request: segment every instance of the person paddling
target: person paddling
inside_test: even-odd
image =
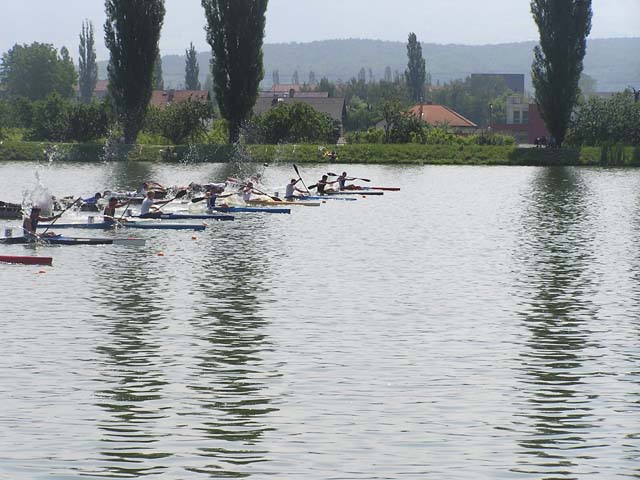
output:
[[[121,222],[127,220],[118,220],[116,217],[116,209],[128,205],[128,202],[122,203],[118,203],[117,197],[111,197],[108,202],[108,204],[105,208],[103,212],[103,222],[109,224],[113,224]]]
[[[285,198],[286,200],[290,200],[295,199],[296,195],[296,191],[298,193],[306,193],[306,192],[297,188],[296,187],[297,183],[302,179],[299,178],[297,179],[291,179],[290,183],[286,186],[285,194]]]
[[[142,201],[139,218],[158,218],[162,216],[162,212],[158,211],[158,207],[160,207],[169,203],[175,199],[163,201],[155,202],[155,192],[151,189],[147,194],[146,198]],[[155,211],[151,211],[152,208]],[[184,193],[186,194],[186,190]]]
[[[248,182],[246,186],[241,190],[243,201],[248,202],[251,200],[253,191],[253,184],[252,182]]]
[[[208,186],[205,195],[206,200],[207,198],[207,207],[210,211],[216,208],[216,202],[218,198],[225,198],[234,195],[234,193],[223,194],[225,189],[225,185],[214,184]]]
[[[338,181],[329,181],[327,175],[323,175],[321,179],[321,180],[318,181],[316,185],[317,191],[319,195],[325,195],[325,190],[327,185],[331,185],[336,183]]]
[[[352,181],[356,179],[353,177],[347,177],[347,173],[343,171],[341,175],[337,177],[336,182],[337,182],[339,187],[339,191],[345,190],[347,188],[346,183],[346,181]]]
[[[23,227],[24,236],[32,240],[38,238],[37,229],[39,222],[52,222],[58,218],[63,214],[59,214],[55,216],[48,217],[44,217],[40,216],[41,211],[40,207],[35,206],[31,208],[30,216],[24,219],[22,229]],[[45,235],[50,236],[56,235],[52,232],[49,232]]]

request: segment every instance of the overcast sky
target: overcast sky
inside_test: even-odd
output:
[[[530,14],[530,0],[270,0],[267,15],[266,42],[271,43],[344,38],[363,38],[405,41],[409,31],[415,31],[422,42],[477,44],[512,42],[536,39],[537,32]],[[77,56],[78,35],[82,20],[87,18],[93,21],[96,28],[98,57],[105,60],[108,56],[103,42],[104,0],[0,0],[0,52],[7,51],[14,43],[47,42],[56,46],[67,45],[73,57]],[[191,40],[201,51],[208,50],[203,29],[204,17],[200,0],[166,0],[167,13],[162,34],[161,47],[162,54],[183,53]],[[640,36],[640,0],[593,0],[594,14],[592,38]]]

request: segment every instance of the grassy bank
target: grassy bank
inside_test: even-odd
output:
[[[509,146],[447,145],[421,145],[417,144],[395,145],[372,144],[366,145],[357,144],[331,147],[338,153],[338,163],[383,164],[439,164],[462,165],[520,165],[539,166],[552,165],[597,166],[601,165],[630,166],[640,166],[640,148],[614,146],[602,147],[586,147],[578,149],[534,149]],[[109,160],[121,160],[159,162],[229,162],[237,152],[231,145],[200,145],[171,147],[150,145],[119,145],[111,149]],[[258,163],[278,161],[283,162],[310,163],[329,162],[323,154],[324,148],[317,145],[250,145],[246,147],[247,157]],[[38,142],[6,142],[0,146],[0,161],[42,161],[46,159],[45,151],[49,144]],[[56,144],[55,160],[62,161],[90,162],[103,160],[105,155],[103,144]]]

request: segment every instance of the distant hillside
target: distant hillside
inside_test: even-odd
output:
[[[394,71],[403,72],[406,67],[406,44],[402,42],[392,42],[371,40],[347,39],[320,41],[308,43],[268,44],[264,46],[265,75],[264,88],[271,86],[273,70],[278,69],[281,83],[290,83],[293,72],[297,69],[301,83],[307,81],[309,72],[313,70],[319,80],[323,75],[334,81],[342,80],[346,81],[357,75],[360,68],[371,69],[375,79],[382,79],[387,65]],[[472,73],[526,73],[528,88],[531,88],[529,75],[532,61],[533,42],[516,43],[478,46],[423,44],[423,52],[434,83],[463,78]],[[598,39],[589,41],[587,56],[585,60],[585,72],[597,80],[598,91],[619,91],[630,85],[640,86],[640,38],[624,39]],[[163,72],[167,87],[180,87],[184,81],[184,56],[172,55],[163,57]],[[201,73],[203,84],[208,70],[209,54],[202,52],[199,56]],[[105,77],[105,66],[104,61],[101,65],[101,78]]]

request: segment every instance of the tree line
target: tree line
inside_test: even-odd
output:
[[[29,125],[32,136],[74,139],[99,138],[114,125],[121,131],[124,143],[135,143],[141,131],[154,132],[166,138],[182,140],[201,137],[213,115],[213,110],[190,105],[160,113],[149,106],[152,88],[162,88],[162,66],[158,45],[165,14],[164,0],[106,0],[105,42],[110,53],[108,68],[109,100],[91,104],[97,78],[94,30],[90,22],[82,23],[77,74],[67,48],[55,49],[47,44],[17,45],[3,55],[0,70],[0,82],[9,98],[0,108],[0,119],[15,115],[14,124]],[[242,131],[252,131],[251,136],[275,141],[312,139],[305,128],[317,129],[316,138],[332,138],[336,134],[331,119],[316,117],[309,109],[281,107],[271,116],[253,120],[251,128],[247,129],[264,75],[262,50],[268,0],[201,0],[207,39],[213,54],[210,67],[213,92],[219,113],[224,120],[228,141],[237,143]],[[384,79],[374,83],[363,67],[356,77],[343,84],[334,84],[325,78],[316,83],[316,73],[310,71],[308,89],[327,91],[332,96],[345,96],[348,106],[348,115],[344,127],[346,131],[367,131],[382,121],[385,125],[383,138],[387,141],[402,141],[422,135],[421,130],[402,114],[410,105],[427,101],[445,104],[482,126],[489,123],[489,114],[496,123],[503,119],[509,89],[497,79],[482,82],[472,78],[453,82],[430,92],[427,63],[415,33],[410,33],[407,42],[407,70],[393,77],[389,68]],[[532,72],[536,99],[542,116],[557,145],[563,145],[569,130],[585,129],[587,122],[570,122],[580,99],[579,85],[592,17],[591,0],[531,0],[531,12],[540,34],[540,44],[535,48]],[[195,48],[192,43],[186,51],[185,84],[189,89],[200,89],[199,70]],[[66,104],[74,95],[73,87],[77,82],[83,106]],[[83,133],[75,126],[83,123],[96,126]],[[571,134],[572,142],[588,137],[580,134]],[[30,108],[17,98],[31,99]],[[582,108],[594,110],[595,104],[587,103]],[[309,115],[308,121],[300,123],[301,114]],[[183,124],[169,129],[171,121]],[[68,123],[66,130],[60,127],[65,118]],[[272,80],[280,80],[277,70]]]

